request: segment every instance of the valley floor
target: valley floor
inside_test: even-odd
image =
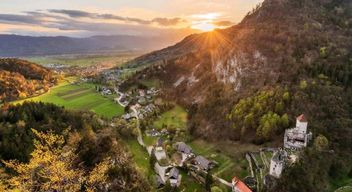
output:
[[[14,104],[18,104],[27,101],[53,103],[60,106],[63,106],[68,109],[81,110],[86,110],[94,112],[99,115],[108,118],[121,115],[124,111],[123,107],[113,101],[113,97],[109,96],[104,96],[95,90],[95,84],[82,82],[83,83],[75,83],[77,78],[72,77],[70,78],[66,78],[56,86],[52,87],[49,92],[42,95],[14,102]]]

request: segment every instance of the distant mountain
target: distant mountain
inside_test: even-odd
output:
[[[305,113],[309,120],[309,129],[313,131],[314,136],[324,135],[330,142],[329,148],[334,150],[334,155],[317,151],[315,147],[320,141],[313,141],[314,145],[307,151],[297,166],[287,172],[279,185],[268,191],[331,191],[343,183],[343,178],[352,178],[352,99],[352,1],[348,0],[264,0],[264,2],[245,17],[241,23],[227,29],[189,36],[173,46],[137,58],[129,64],[139,66],[144,65],[150,67],[137,74],[135,79],[156,78],[162,79],[167,98],[174,98],[189,109],[189,131],[195,137],[202,137],[210,140],[227,139],[260,144],[272,142],[282,147],[284,129],[295,124],[295,116]]]
[[[0,59],[0,103],[13,100],[20,98],[24,98],[38,94],[43,93],[49,89],[49,87],[55,84],[56,80],[54,73],[50,70],[41,66],[24,60],[14,59]]]
[[[176,38],[156,37],[128,36],[129,35],[102,36],[94,36],[86,38],[74,38],[61,36],[53,37],[35,37],[29,36],[7,35],[0,35],[0,57],[15,57],[24,56],[47,55],[78,53],[105,52],[104,51],[134,50],[140,50],[145,51],[159,49],[173,42]]]

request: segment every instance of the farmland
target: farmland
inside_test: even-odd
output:
[[[125,62],[137,56],[136,55],[135,53],[116,53],[118,54],[110,55],[109,54],[103,55],[105,54],[99,55],[95,54],[79,55],[74,54],[70,55],[59,55],[51,56],[29,57],[23,59],[25,59],[42,65],[53,64],[60,64],[68,66],[72,66],[87,67],[91,66],[104,65],[115,66]]]
[[[94,90],[94,84],[89,83],[85,83],[75,84],[71,83],[72,79],[66,79],[58,85],[54,87],[48,92],[42,95],[35,97],[15,102],[15,104],[25,102],[23,101],[28,101],[53,103],[60,106],[63,106],[68,109],[81,110],[88,110],[94,112],[99,115],[104,117],[111,118],[111,117],[121,115],[124,111],[123,107],[113,102],[111,98],[105,97]]]

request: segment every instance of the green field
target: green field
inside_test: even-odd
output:
[[[203,140],[195,140],[188,144],[192,147],[192,148],[195,153],[203,156],[218,163],[218,166],[215,167],[212,172],[216,175],[230,182],[234,176],[238,177],[242,179],[248,175],[248,169],[247,171],[248,164],[244,156],[245,152],[250,151],[254,151],[258,149],[258,147],[253,145],[247,144],[249,145],[238,143],[229,143],[222,141],[211,143],[207,142]]]
[[[163,127],[164,126],[176,128],[184,129],[186,128],[187,120],[187,112],[181,107],[177,105],[174,108],[162,114],[161,117],[156,120],[153,125],[156,129],[162,129]]]
[[[30,98],[23,100],[14,102],[14,104],[21,103],[25,101],[29,101],[53,103],[60,106],[63,106],[68,109],[81,110],[86,110],[94,112],[99,115],[109,118],[123,114],[124,108],[118,104],[114,103],[112,99],[103,96],[94,90],[94,84],[87,83],[77,84],[72,84],[67,80],[50,89],[50,91],[42,95],[35,97]]]

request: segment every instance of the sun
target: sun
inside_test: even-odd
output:
[[[202,22],[204,23],[200,23],[192,25],[193,30],[194,29],[197,29],[205,32],[208,31],[213,31],[216,27],[216,26],[212,24],[207,22]]]
[[[192,16],[194,20],[194,21],[191,26],[194,30],[195,29],[203,31],[213,31],[216,27],[217,26],[213,24],[216,19],[218,19],[219,15],[220,16],[222,15],[219,13],[207,13],[205,14],[197,14]]]

